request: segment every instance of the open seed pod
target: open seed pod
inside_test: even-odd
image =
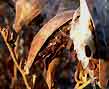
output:
[[[26,64],[24,68],[27,74],[28,74],[29,71],[34,61],[34,60],[41,48],[50,36],[60,27],[67,22],[72,19],[72,16],[74,11],[70,10],[71,11],[66,11],[59,14],[58,14],[45,24],[35,36],[31,44],[30,50],[28,56]]]
[[[76,10],[74,16],[73,14],[73,18],[71,26],[70,36],[73,41],[74,45],[74,50],[76,50],[78,59],[79,60],[81,61],[83,68],[86,68],[88,66],[89,60],[90,59],[93,57],[93,54],[95,50],[94,33],[93,35],[94,31],[94,27],[92,19],[89,11],[85,0],[80,0],[80,9]]]

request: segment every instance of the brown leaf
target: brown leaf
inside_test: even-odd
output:
[[[47,86],[48,84],[49,89],[53,89],[52,88],[54,84],[54,81],[55,75],[57,68],[60,69],[58,68],[61,62],[59,61],[62,59],[58,58],[54,58],[51,62],[48,67],[46,78]]]
[[[34,19],[32,18],[34,18],[40,14],[41,12],[42,5],[41,0],[18,0],[16,3],[16,14],[15,23],[14,28],[15,26],[15,31],[18,32],[21,30],[22,26],[22,25],[27,24],[31,21]]]
[[[49,37],[50,36],[51,36],[54,31],[55,31],[61,26],[67,22],[72,19],[73,13],[72,9],[71,11],[66,11],[62,13],[57,15],[53,18],[46,24],[44,25],[36,35],[33,40],[31,45],[28,57],[24,70],[25,68],[27,72],[31,67],[34,60],[37,54],[40,50],[43,45]]]

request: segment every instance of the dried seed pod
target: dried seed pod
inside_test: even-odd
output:
[[[16,32],[20,32],[23,25],[26,24],[26,25],[30,23],[28,22],[30,22],[37,16],[41,13],[41,11],[42,5],[41,0],[19,0],[17,1],[16,2],[16,15],[14,27]]]
[[[71,27],[70,36],[73,41],[74,45],[74,50],[76,50],[78,59],[82,62],[83,68],[86,68],[88,66],[89,60],[93,55],[95,48],[95,44],[93,39],[94,37],[93,33],[94,29],[93,24],[91,24],[92,20],[90,13],[85,0],[80,0],[80,11],[79,13],[79,9],[75,12],[74,17],[72,21]],[[88,48],[89,50],[90,48],[90,56],[88,55],[90,57],[87,57],[85,49],[86,45]],[[93,29],[90,28],[90,24],[92,28],[93,26]],[[78,15],[80,12],[80,18]],[[77,18],[78,16],[78,20]]]

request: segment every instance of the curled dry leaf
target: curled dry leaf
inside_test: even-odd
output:
[[[40,50],[42,46],[43,46],[46,41],[52,34],[54,32],[61,26],[70,20],[71,20],[73,15],[73,11],[72,10],[70,11],[66,11],[62,13],[57,15],[53,18],[46,24],[44,25],[36,35],[33,40],[31,45],[28,57],[26,64],[24,68],[27,73],[28,73],[30,68],[31,68],[33,62],[36,56]]]
[[[14,27],[16,32],[19,32],[24,24],[29,24],[29,22],[33,20],[36,16],[38,16],[41,12],[42,5],[41,0],[18,0],[16,3],[16,15]]]
[[[60,58],[54,58],[51,62],[48,67],[46,78],[47,86],[48,84],[49,89],[52,89],[53,85],[54,86],[53,82],[54,84],[55,73],[60,64]]]

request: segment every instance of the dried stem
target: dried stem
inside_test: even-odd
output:
[[[5,32],[8,30],[4,28],[2,30],[0,27],[0,31],[3,38],[5,42],[5,43],[7,46],[11,56],[12,56],[13,61],[16,67],[17,67],[21,74],[23,78],[25,84],[27,88],[27,89],[31,89],[27,81],[25,74],[25,72],[21,69],[16,60],[17,60],[17,58],[12,48],[8,43],[7,40],[7,36],[8,32]]]
[[[77,88],[79,89],[83,89],[84,88],[89,84],[90,84],[92,80],[90,79],[87,81],[79,87]]]
[[[14,52],[16,56],[18,62],[19,55],[18,50],[19,41],[20,37],[18,35],[16,42],[15,41],[16,48],[15,46]],[[13,88],[14,84],[17,79],[17,68],[15,64],[14,65],[14,69],[13,67],[14,73],[14,77],[13,75],[12,81],[11,88]]]
[[[90,79],[89,80],[87,74],[91,74],[90,73],[89,69],[85,70],[87,69],[84,70],[82,67],[81,63],[79,62],[77,66],[77,67],[74,78],[75,78],[76,84],[75,89],[83,89],[84,88],[89,84],[94,81],[95,77],[93,80],[92,78]]]

